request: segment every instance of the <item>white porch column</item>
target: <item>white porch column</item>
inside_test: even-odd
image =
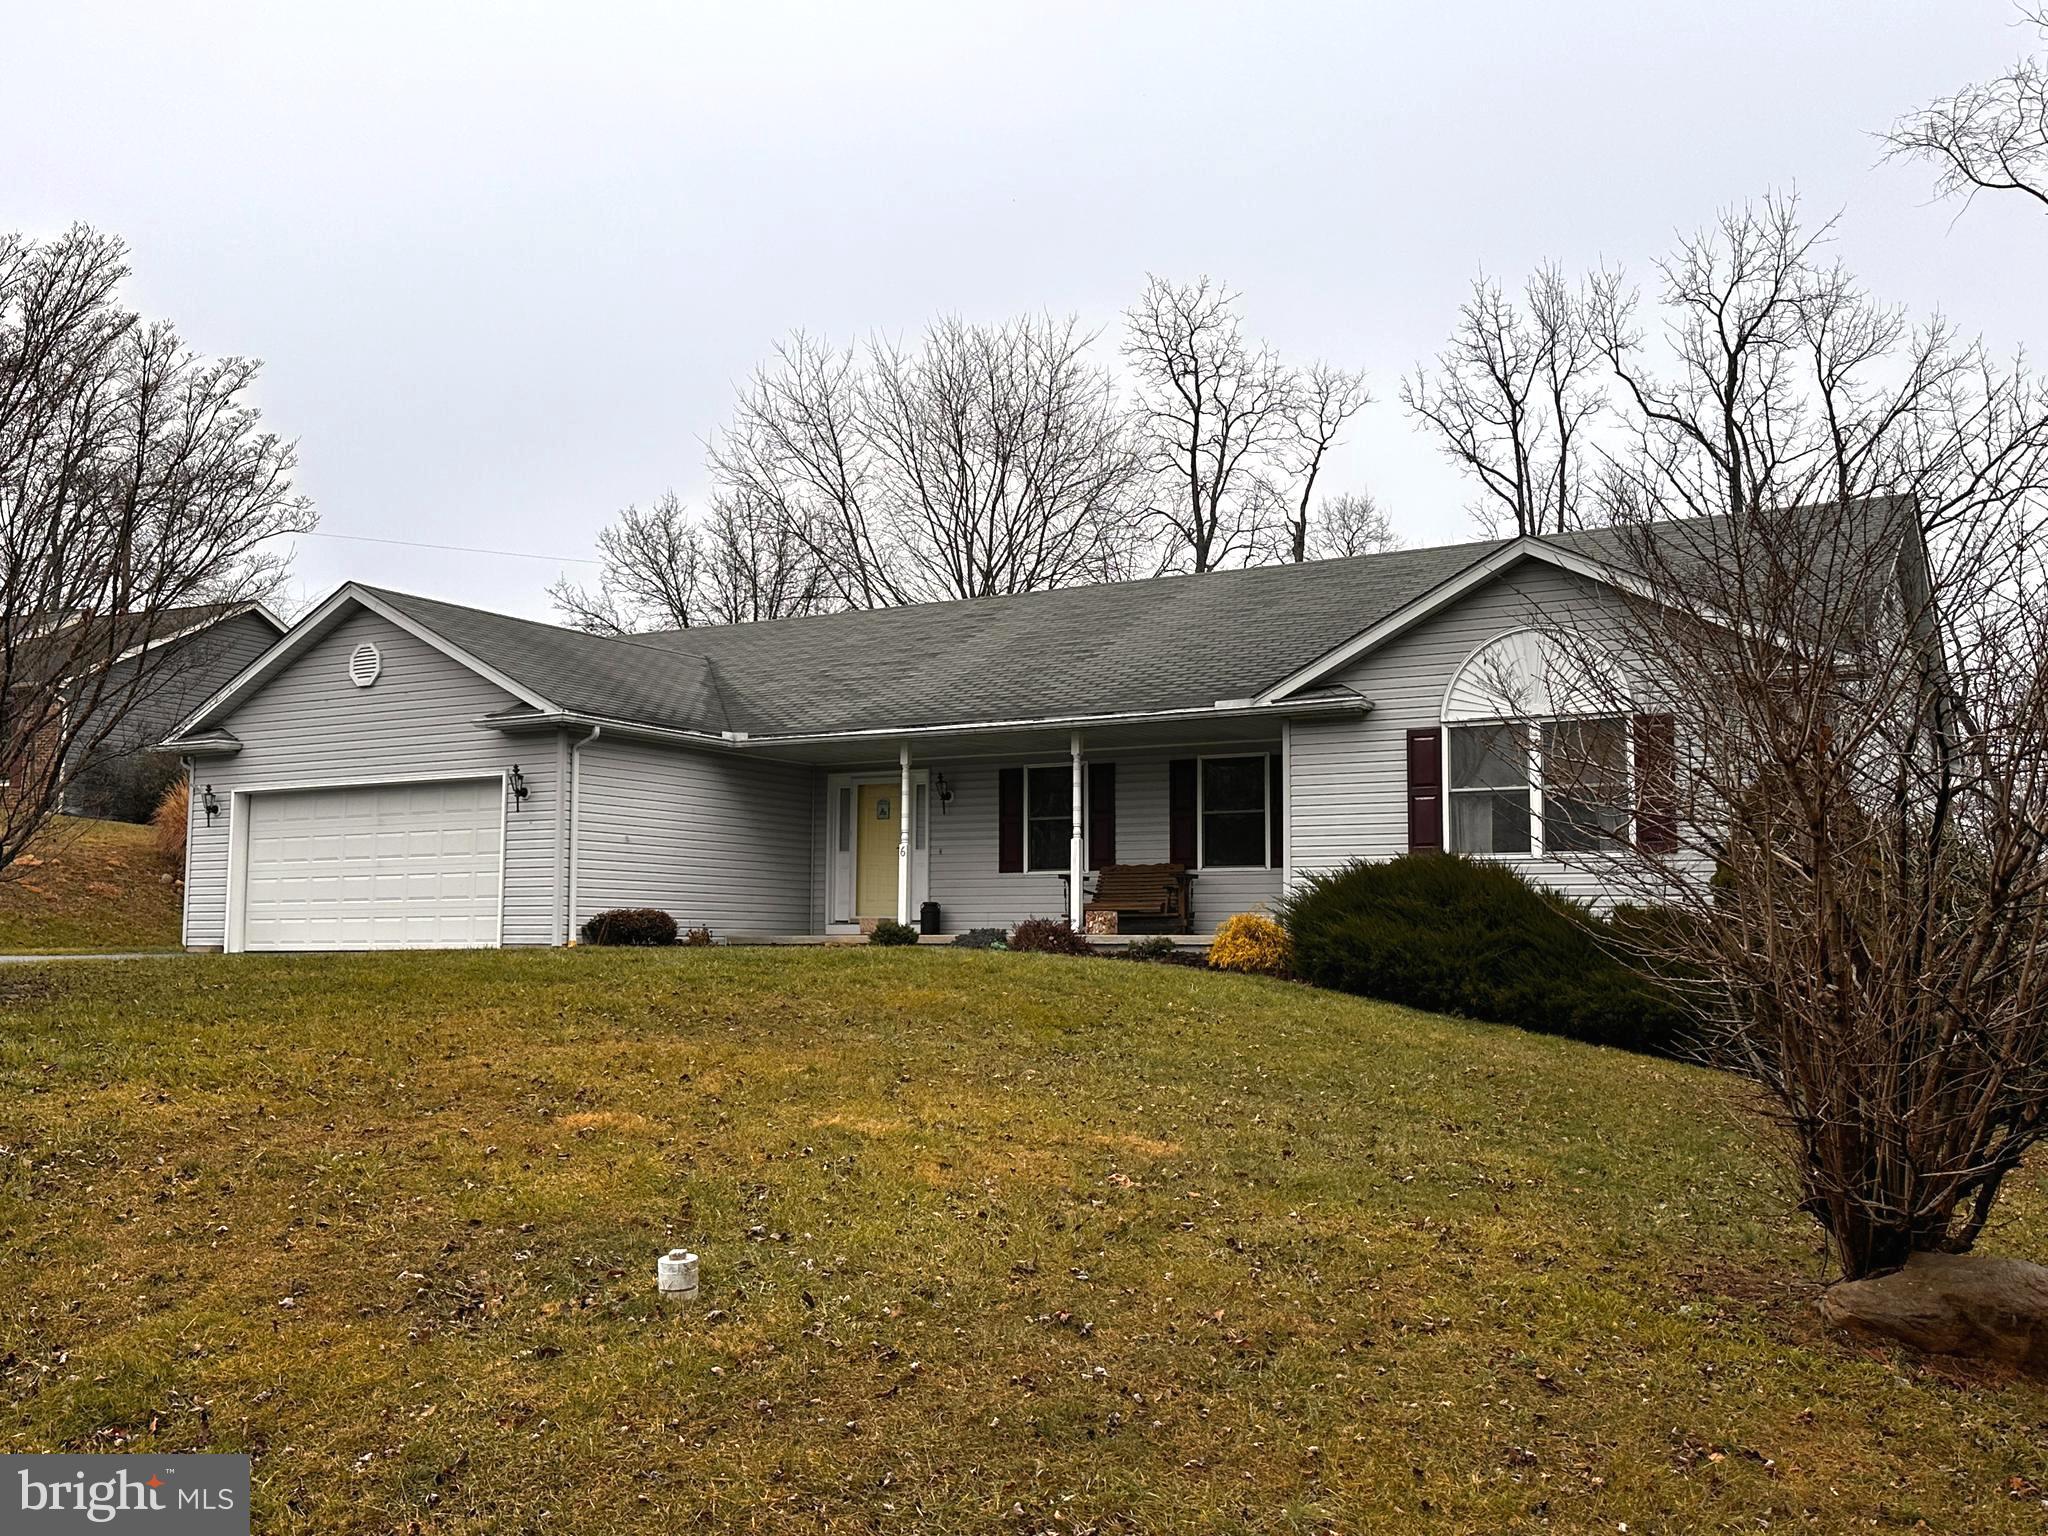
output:
[[[1070,737],[1071,779],[1070,804],[1070,849],[1069,924],[1077,933],[1083,925],[1084,883],[1083,763],[1081,734],[1075,731]]]
[[[1282,856],[1281,861],[1281,890],[1283,899],[1291,897],[1293,889],[1294,844],[1292,834],[1292,819],[1294,808],[1292,721],[1284,718],[1281,723],[1281,768],[1280,772],[1282,799],[1280,823]]]
[[[899,832],[897,921],[906,924],[912,922],[911,901],[912,794],[911,773],[911,749],[905,742],[899,749],[899,763],[900,775],[898,812]]]

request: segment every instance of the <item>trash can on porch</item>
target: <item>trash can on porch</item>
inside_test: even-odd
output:
[[[935,901],[927,900],[922,903],[919,912],[919,932],[928,936],[942,933],[940,906]]]

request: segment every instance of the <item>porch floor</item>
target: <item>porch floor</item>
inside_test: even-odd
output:
[[[865,946],[870,942],[865,936],[857,934],[736,934],[723,938],[721,942],[736,946]],[[1158,937],[1168,937],[1180,950],[1203,951],[1210,947],[1214,934],[1199,933],[1186,935],[1116,934],[1087,935],[1091,945],[1105,949],[1121,948],[1136,941]],[[935,935],[921,935],[917,941],[921,946],[950,946],[959,935],[954,933],[943,933]]]

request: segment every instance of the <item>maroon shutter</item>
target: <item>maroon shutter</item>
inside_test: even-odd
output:
[[[1169,861],[1192,869],[1197,864],[1197,759],[1175,759],[1169,765]]]
[[[1633,721],[1636,786],[1636,841],[1642,852],[1669,853],[1677,851],[1675,721],[1670,714],[1638,714]]]
[[[1088,840],[1089,868],[1098,870],[1116,863],[1116,766],[1112,761],[1089,764],[1088,795]]]
[[[1269,865],[1277,869],[1285,866],[1282,757],[1277,753],[1268,756]]]
[[[1440,851],[1442,847],[1442,761],[1440,728],[1407,731],[1406,739],[1406,770],[1408,817],[1408,843],[1410,851]]]
[[[1024,776],[1022,768],[1004,768],[999,771],[999,805],[998,812],[999,834],[999,873],[1023,872],[1024,864]]]

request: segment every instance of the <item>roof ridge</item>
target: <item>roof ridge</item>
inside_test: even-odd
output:
[[[656,633],[688,633],[684,631],[644,632],[640,634],[606,634],[520,615],[398,589],[379,587],[364,582],[352,582],[348,584],[382,598],[426,603],[503,622],[509,622],[578,640],[629,646],[654,653],[670,660],[680,659],[686,655],[671,648],[648,643],[644,635]]]
[[[1512,536],[1407,546],[1317,560],[1291,561],[1213,569],[1201,572],[1178,572],[968,597],[935,598],[913,603],[890,604],[869,608],[847,608],[729,624],[697,625],[641,632],[633,638],[679,640],[683,638],[848,619],[860,615],[903,614],[1001,604],[1058,596],[1158,587],[1199,579],[1217,581],[1294,571],[1345,567],[1406,556],[1437,554],[1447,550],[1471,549],[1476,560],[1486,552],[1515,542]]]

